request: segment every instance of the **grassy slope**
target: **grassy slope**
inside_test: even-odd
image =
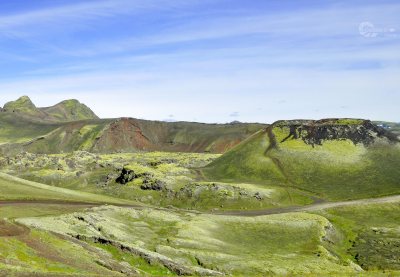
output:
[[[161,255],[178,262],[178,264],[192,268],[199,267],[236,275],[297,274],[339,273],[354,272],[353,268],[347,263],[339,260],[329,253],[324,246],[322,238],[326,235],[325,229],[329,224],[324,217],[302,213],[278,215],[249,218],[186,214],[148,210],[138,211],[120,208],[97,208],[87,212],[57,217],[35,218],[21,219],[19,222],[46,230],[51,230],[58,233],[80,234],[90,238],[98,237],[113,240],[117,237],[119,242],[132,248],[139,248],[150,256]],[[84,220],[77,220],[78,216]]]
[[[196,170],[191,170],[205,165],[220,155],[215,154],[195,153],[175,153],[157,152],[96,155],[80,152],[69,154],[43,155],[34,156],[30,154],[18,156],[15,160],[9,161],[9,165],[1,168],[11,174],[15,174],[21,178],[46,184],[76,190],[108,195],[114,197],[139,201],[143,203],[165,207],[171,205],[176,207],[203,210],[244,210],[274,208],[295,205],[303,205],[313,203],[311,198],[293,189],[286,189],[279,186],[250,184],[234,182],[230,183],[222,182],[202,182]],[[133,171],[138,175],[148,177],[138,177],[124,185],[114,182],[120,173],[115,169],[124,167]],[[162,181],[166,188],[165,190],[144,190],[140,187],[146,182],[157,181]]]
[[[80,121],[66,124],[53,132],[44,140],[39,140],[23,148],[27,151],[34,153],[51,153],[70,152],[78,150],[90,151],[95,143],[97,138],[101,135],[102,131],[112,120],[88,120],[84,121]]]
[[[265,127],[265,124],[251,123],[225,124],[208,124],[189,122],[163,122],[138,120],[138,124],[142,126],[143,133],[153,141],[156,141],[156,138],[161,137],[161,143],[166,144],[165,147],[171,151],[209,152],[216,153],[223,153],[235,145],[255,132]],[[154,130],[163,130],[161,134],[155,133]]]
[[[76,236],[78,234],[87,238],[83,240],[110,253],[115,261],[124,261],[144,275],[160,276],[173,275],[161,262],[147,263],[140,254],[130,253],[110,244],[99,244],[96,237],[114,241],[143,253],[148,257],[162,257],[173,260],[180,266],[209,269],[238,276],[293,275],[312,276],[321,275],[355,276],[360,269],[352,262],[358,263],[364,268],[363,276],[379,276],[383,273],[391,276],[400,273],[399,254],[397,250],[400,241],[399,224],[399,202],[389,204],[371,204],[336,208],[310,213],[292,213],[248,218],[244,217],[204,215],[147,209],[141,210],[112,207],[100,207],[67,215],[17,219],[18,222],[34,228],[30,235],[34,242],[38,240],[43,244],[51,243],[47,246],[50,252],[55,247],[72,258],[80,248],[43,231],[48,231]],[[62,267],[51,259],[46,263],[48,256],[43,258],[43,252],[31,251],[35,244],[26,244],[26,240],[14,239],[5,239],[0,236],[0,273],[2,268],[12,268],[15,264],[23,266],[18,271],[59,272],[75,272],[77,265],[73,259],[68,261],[68,266]],[[96,256],[95,252],[82,250],[81,274],[94,269],[91,263]],[[28,261],[22,253],[29,253],[31,257]],[[7,262],[1,259],[7,257]]]
[[[116,152],[131,152],[145,150],[192,152],[200,152],[223,153],[253,133],[266,126],[261,124],[207,124],[184,122],[173,123],[132,119],[119,120],[115,119],[99,119],[87,120],[65,123],[46,123],[42,121],[32,122],[28,119],[8,113],[0,113],[0,143],[8,143],[13,144],[8,147],[3,146],[3,152],[13,154],[23,151],[35,153],[56,153],[80,150],[105,153]],[[137,137],[137,131],[143,133],[144,137]],[[145,140],[144,144],[140,141],[141,139]],[[39,137],[43,139],[34,140]]]
[[[252,181],[261,183],[266,182],[284,186],[291,186],[315,193],[321,197],[331,200],[356,199],[400,193],[400,178],[397,172],[400,165],[400,144],[395,145],[384,143],[378,143],[368,148],[361,145],[355,145],[350,141],[327,141],[321,146],[317,145],[314,147],[304,144],[302,140],[288,140],[279,144],[278,148],[268,149],[270,141],[267,131],[260,131],[249,139],[222,156],[204,169],[204,173],[209,179]],[[274,128],[276,140],[280,141],[287,136],[289,129]]]
[[[205,176],[211,179],[226,181],[254,181],[262,183],[266,182],[267,183],[280,184],[284,182],[285,177],[281,172],[274,164],[271,159],[266,158],[264,154],[269,145],[269,139],[266,131],[263,130],[256,133],[240,144],[223,155],[204,169]]]
[[[400,253],[398,250],[400,246],[400,203],[386,203],[384,204],[374,204],[344,207],[325,210],[316,213],[329,219],[345,238],[341,243],[336,246],[337,253],[342,257],[348,258],[352,259],[359,264],[366,270],[394,270],[400,273]]]
[[[44,111],[47,115],[55,120],[64,122],[65,121],[73,121],[93,119],[98,119],[97,115],[95,115],[93,111],[85,105],[76,100],[72,99],[70,100],[66,100],[53,106],[44,108],[40,108],[40,110]]]
[[[122,200],[105,196],[54,187],[17,178],[0,172],[0,200],[31,200],[54,201],[62,201],[66,204],[21,204],[0,206],[0,275],[13,276],[20,274],[33,275],[40,274],[55,274],[79,276],[124,276],[114,271],[109,270],[101,264],[107,264],[109,257],[97,249],[90,249],[50,233],[37,230],[26,230],[9,220],[5,221],[4,217],[10,219],[31,216],[40,216],[59,215],[83,210],[84,206],[68,206],[68,202],[108,203],[113,204],[134,204],[130,201]]]
[[[91,251],[81,246],[61,238],[49,233],[36,230],[31,230],[29,233],[16,236],[8,236],[6,237],[0,236],[0,275],[5,276],[123,276],[125,275],[113,272],[98,263],[106,257],[97,251]],[[14,224],[8,222],[8,226],[14,227]]]
[[[136,204],[131,201],[124,200],[101,195],[79,191],[76,191],[62,188],[50,186],[43,184],[22,179],[2,173],[0,173],[0,185],[1,191],[0,200],[52,200],[69,201],[91,203],[127,204]]]
[[[58,124],[47,124],[35,122],[30,122],[25,119],[19,117],[18,115],[5,113],[0,113],[0,144],[9,143],[22,143],[30,141],[38,137],[43,136],[56,129],[61,125]]]

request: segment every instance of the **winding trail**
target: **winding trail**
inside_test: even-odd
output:
[[[373,198],[354,200],[335,202],[314,203],[314,204],[303,206],[293,206],[260,210],[247,210],[227,211],[205,212],[190,210],[180,210],[187,212],[191,212],[199,214],[208,214],[230,216],[246,216],[250,217],[255,216],[269,215],[286,213],[316,211],[325,209],[355,205],[364,205],[371,204],[400,202],[400,195],[395,195],[393,196],[389,196],[377,198]],[[139,209],[152,208],[165,211],[180,211],[179,209],[169,209],[167,208],[136,205],[131,205],[107,203],[96,203],[74,202],[70,202],[54,200],[15,200],[17,201],[9,200],[5,201],[0,199],[0,207],[9,206],[21,206],[34,204],[37,205],[55,205],[55,204],[67,206],[78,206],[90,208],[105,205],[110,205],[120,207]]]
[[[303,212],[314,211],[332,208],[356,205],[363,205],[385,203],[389,203],[400,202],[400,195],[395,195],[393,196],[389,196],[377,198],[373,198],[354,200],[335,202],[316,203],[314,204],[303,206],[293,206],[289,207],[277,208],[262,210],[254,210],[242,211],[244,210],[236,211],[228,211],[216,213],[215,214],[223,215],[240,216],[256,216],[278,214],[294,212]]]
[[[40,199],[36,200],[0,200],[0,207],[11,206],[28,206],[33,204],[38,206],[55,205],[66,206],[81,207],[85,207],[89,208],[107,205],[121,207],[133,208],[137,209],[152,208],[157,208],[150,206],[142,205],[124,204],[119,204],[103,202],[85,202],[57,200],[43,200]]]

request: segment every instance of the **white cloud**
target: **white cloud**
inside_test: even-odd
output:
[[[152,33],[115,40],[109,38],[101,42],[97,40],[84,40],[79,47],[62,45],[45,41],[43,47],[48,56],[54,55],[62,60],[49,65],[36,66],[33,70],[20,71],[18,76],[11,78],[2,77],[0,85],[1,101],[5,102],[27,93],[39,106],[47,106],[67,98],[76,98],[88,104],[95,112],[104,117],[130,116],[151,119],[164,119],[169,113],[182,120],[189,120],[229,122],[233,111],[240,113],[240,121],[270,122],[282,118],[361,117],[399,121],[398,104],[400,100],[399,88],[400,58],[398,37],[367,40],[358,33],[358,22],[368,20],[384,25],[397,27],[400,4],[370,6],[335,7],[331,9],[309,10],[272,14],[267,11],[248,15],[244,13],[231,17],[220,15],[214,17],[194,18],[182,25],[178,19]],[[129,13],[145,12],[149,9],[158,9],[160,1],[100,1],[24,13],[0,18],[0,32],[31,32],[26,26],[43,24],[61,31],[66,26],[55,24],[62,21],[78,25],[85,21]],[[172,9],[180,5],[186,5],[184,1],[161,1]],[[49,32],[46,28],[36,28],[33,32]],[[146,50],[156,46],[162,46],[154,50]],[[167,44],[174,44],[180,47],[171,47]],[[146,53],[134,54],[141,50]]]
[[[397,77],[400,73],[399,69],[382,69],[373,71],[325,72],[314,70],[304,70],[300,73],[296,70],[260,70],[245,72],[237,76],[227,76],[221,73],[212,77],[202,77],[193,72],[178,76],[176,72],[148,75],[137,75],[133,72],[95,73],[85,75],[44,78],[21,82],[3,82],[0,86],[3,101],[12,100],[19,95],[28,94],[39,106],[47,106],[67,98],[77,98],[91,106],[95,112],[104,117],[130,116],[149,119],[164,119],[166,114],[174,114],[174,117],[183,120],[196,119],[207,122],[227,122],[232,120],[229,116],[232,110],[240,112],[242,121],[251,121],[270,122],[281,118],[358,117],[398,121],[398,103],[400,103],[400,95],[396,92],[400,85]],[[286,103],[276,104],[281,98],[287,99]],[[344,105],[348,106],[347,110],[339,109]],[[265,110],[255,109],[261,105]]]

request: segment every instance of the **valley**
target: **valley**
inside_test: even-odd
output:
[[[400,175],[400,143],[398,134],[366,119],[339,119],[278,121],[272,124],[245,123],[217,124],[148,121],[128,118],[100,119],[86,106],[75,101],[65,101],[52,107],[38,109],[28,98],[24,97],[5,106],[0,114],[0,276],[268,276],[272,275],[323,276],[329,275],[344,276],[395,276],[400,274]]]

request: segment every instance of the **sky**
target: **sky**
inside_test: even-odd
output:
[[[268,123],[281,119],[317,119],[331,117],[351,117],[400,122],[400,1],[364,1],[228,0],[34,0],[0,1],[0,105],[27,94],[37,106],[49,106],[66,99],[77,99],[92,108],[95,113],[104,118],[123,116],[155,120],[213,122],[221,123],[235,121]]]

